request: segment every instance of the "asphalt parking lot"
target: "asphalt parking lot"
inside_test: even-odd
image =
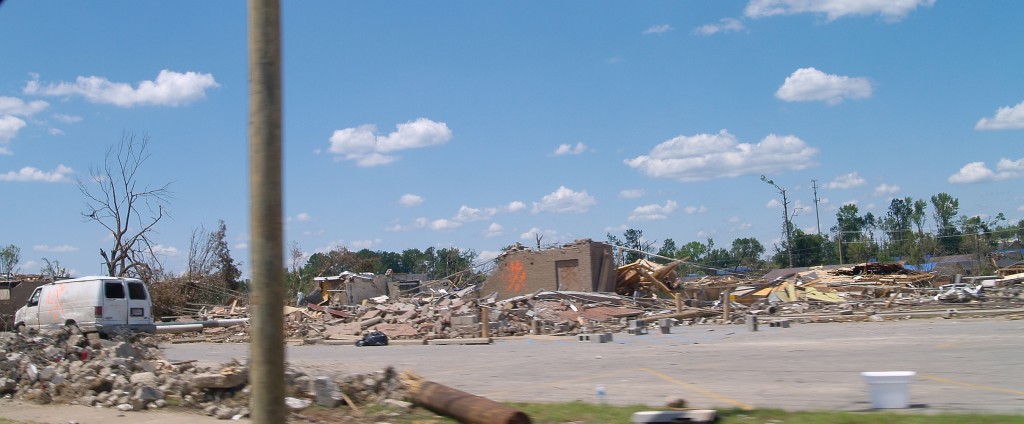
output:
[[[376,371],[391,366],[470,393],[502,401],[597,401],[596,389],[603,386],[607,403],[661,406],[667,397],[682,397],[694,408],[777,408],[789,410],[832,410],[855,411],[871,409],[867,387],[859,373],[866,371],[916,371],[916,376],[910,387],[911,409],[921,411],[967,411],[1024,414],[1024,321],[999,318],[968,319],[913,319],[879,322],[793,324],[790,328],[760,326],[760,331],[752,332],[742,325],[676,326],[670,334],[614,335],[611,343],[586,343],[569,336],[544,336],[498,339],[492,345],[405,346],[363,347],[332,345],[288,346],[287,362],[315,375]],[[209,366],[248,355],[248,344],[194,344],[163,345],[168,360],[197,360]]]

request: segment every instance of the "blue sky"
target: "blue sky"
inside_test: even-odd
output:
[[[884,215],[893,196],[925,199],[943,191],[959,199],[961,215],[1024,217],[1024,59],[1020,1],[874,0],[376,2],[287,1],[283,4],[285,239],[308,253],[339,247],[392,251],[433,246],[472,249],[486,257],[517,241],[531,246],[538,232],[546,244],[585,238],[600,240],[633,227],[657,244],[670,237],[678,244],[710,238],[725,248],[736,238],[755,237],[768,247],[780,239],[781,197],[760,175],[787,189],[798,228],[816,232],[812,179],[817,181],[821,229],[828,231],[841,204],[855,202],[861,211]],[[5,0],[0,10],[0,158],[1,244],[21,247],[21,272],[38,272],[44,258],[60,261],[77,275],[100,274],[99,248],[110,248],[109,232],[81,217],[86,201],[73,182],[103,163],[105,149],[127,133],[149,136],[151,157],[137,179],[148,188],[171,182],[170,214],[152,236],[169,271],[184,271],[191,232],[226,222],[232,255],[248,267],[248,242],[246,5],[243,1],[101,2]]]

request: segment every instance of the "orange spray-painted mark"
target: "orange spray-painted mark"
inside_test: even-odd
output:
[[[507,290],[509,291],[518,293],[525,288],[526,271],[525,271],[524,266],[521,260],[513,260],[507,265],[506,270]]]
[[[62,285],[57,285],[54,289],[49,291],[44,301],[44,303],[51,306],[51,317],[53,321],[58,321],[64,314],[62,302],[62,292],[65,290],[66,286]]]

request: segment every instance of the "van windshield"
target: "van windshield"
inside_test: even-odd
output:
[[[105,297],[109,299],[121,299],[125,298],[125,293],[123,284],[120,282],[105,282],[104,289]]]
[[[146,300],[147,298],[145,287],[142,283],[138,282],[128,282],[129,298],[133,300]]]

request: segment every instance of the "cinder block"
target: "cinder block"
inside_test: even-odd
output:
[[[611,342],[611,333],[603,333],[599,334],[591,333],[583,333],[577,335],[577,340],[581,342],[602,343]]]
[[[627,328],[627,332],[628,334],[637,335],[643,335],[648,333],[648,329],[645,327],[640,327],[638,328]]]

